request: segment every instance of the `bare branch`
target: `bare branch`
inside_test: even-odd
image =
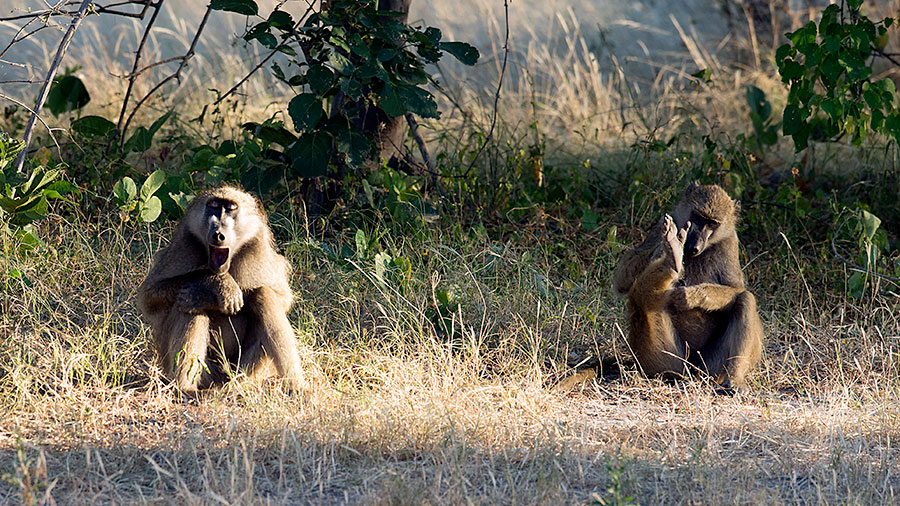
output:
[[[274,49],[262,60],[246,75],[224,94],[220,96],[217,100],[213,102],[213,105],[217,105],[220,103],[242,86],[245,82],[272,58],[277,54],[278,50]]]
[[[110,147],[115,139],[124,135],[123,128],[123,123],[127,109],[130,96],[133,89],[134,83],[138,75],[137,70],[139,67],[144,47],[149,36],[149,34],[159,14],[161,5],[164,0],[159,0],[155,7],[152,16],[148,22],[140,42],[136,51],[132,70],[129,75],[127,88],[123,98],[123,101],[116,127],[116,134],[110,142]]]
[[[127,1],[117,2],[106,5],[102,5],[94,4],[92,10],[94,12],[143,19],[146,8],[151,5],[151,0],[129,0]],[[7,21],[15,21],[15,20],[57,16],[76,16],[80,11],[70,11],[60,10],[66,5],[76,5],[78,1],[69,1],[64,4],[54,8],[37,11],[32,11],[27,13],[4,17],[0,17],[0,22]],[[140,13],[133,13],[115,10],[111,8],[125,5],[144,5],[145,7]]]
[[[58,151],[60,150],[59,144],[52,132],[51,128],[36,111],[32,110],[32,109],[22,102],[6,95],[0,93],[0,99],[6,100],[14,103],[22,107],[37,117],[37,119],[47,130]]]
[[[476,162],[488,144],[492,140],[498,116],[498,107],[503,81],[507,66],[509,51],[509,8],[508,6],[509,0],[504,0],[505,28],[504,56],[502,66],[494,99],[492,118],[489,131],[482,144],[470,163],[466,171],[459,177],[464,178],[468,176],[473,168]]]
[[[153,87],[134,107],[121,130],[120,147],[124,147],[124,141],[125,133],[135,115],[142,105],[157,91],[168,82],[174,79],[180,82],[181,73],[188,61],[192,58],[195,53],[196,46],[205,27],[212,11],[211,7],[207,7],[206,11],[198,27],[189,49],[181,59],[181,62],[176,70]],[[159,0],[158,5],[162,3],[163,0]]]
[[[69,27],[62,39],[58,47],[56,55],[53,60],[28,122],[26,126],[23,138],[24,146],[22,151],[17,158],[16,165],[16,172],[21,173],[23,168],[28,146],[30,142],[35,121],[47,98],[52,83],[64,56],[67,48],[75,33],[88,8],[91,4],[91,0],[83,0],[80,8],[78,12],[73,18]]]

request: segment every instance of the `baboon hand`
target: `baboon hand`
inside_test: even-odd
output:
[[[705,297],[697,286],[681,286],[672,288],[669,299],[672,306],[676,311],[686,311],[694,309],[701,305]]]
[[[231,276],[222,276],[218,293],[218,300],[219,310],[224,314],[232,315],[240,311],[244,304],[243,293],[241,289]]]

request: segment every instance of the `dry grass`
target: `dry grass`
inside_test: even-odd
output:
[[[374,259],[359,259],[356,266],[335,264],[301,237],[286,240],[284,249],[296,266],[297,305],[291,318],[304,345],[308,369],[321,387],[304,398],[286,397],[274,384],[237,386],[194,401],[181,400],[156,376],[146,346],[146,331],[133,307],[133,294],[150,256],[168,230],[139,231],[108,219],[96,224],[59,221],[44,233],[60,238],[52,254],[37,256],[3,249],[0,280],[5,285],[0,352],[0,503],[55,501],[61,503],[261,504],[266,503],[585,503],[632,496],[642,504],[891,503],[900,489],[900,347],[896,303],[880,298],[862,304],[816,291],[804,298],[806,275],[795,269],[759,288],[768,340],[766,357],[748,397],[718,397],[704,380],[672,386],[642,379],[629,367],[620,381],[589,384],[571,393],[555,393],[544,386],[564,366],[569,350],[592,348],[607,356],[628,356],[622,341],[621,302],[607,295],[609,268],[617,245],[592,237],[597,256],[583,264],[584,275],[572,291],[557,282],[542,296],[540,274],[556,280],[551,252],[530,247],[528,237],[498,242],[479,235],[447,236],[438,227],[381,247],[413,263],[408,285],[374,280]],[[449,323],[450,337],[421,313],[430,306],[432,286],[455,289],[462,304]],[[791,260],[776,248],[771,260],[753,267],[751,278]],[[8,275],[15,268],[23,273],[31,287]]]
[[[556,393],[546,386],[567,370],[567,359],[591,352],[628,359],[621,302],[609,295],[609,276],[622,245],[605,234],[612,225],[630,242],[672,194],[654,194],[636,203],[620,184],[626,156],[612,151],[641,138],[717,133],[729,138],[748,129],[742,87],[750,82],[768,91],[777,111],[782,89],[766,64],[736,64],[728,59],[738,53],[754,62],[746,44],[698,29],[679,16],[682,36],[662,9],[638,17],[629,3],[574,2],[533,2],[513,1],[513,64],[501,103],[498,160],[531,141],[532,120],[547,143],[547,163],[592,159],[586,166],[611,171],[610,205],[595,233],[554,230],[545,223],[504,222],[488,234],[444,223],[410,231],[377,224],[381,251],[410,259],[410,276],[377,281],[371,255],[347,263],[331,261],[292,220],[278,219],[282,249],[294,264],[297,303],[291,315],[317,390],[302,398],[287,397],[274,385],[240,385],[193,400],[182,400],[161,381],[147,350],[147,332],[133,304],[135,287],[170,229],[122,224],[118,217],[60,218],[41,223],[40,234],[51,246],[37,254],[15,250],[7,233],[0,240],[0,504],[152,503],[156,504],[449,503],[554,503],[649,504],[891,504],[900,492],[900,313],[893,294],[852,300],[833,289],[850,274],[823,258],[817,245],[801,247],[781,238],[776,226],[746,232],[747,277],[758,295],[767,336],[766,353],[749,396],[717,397],[704,379],[673,386],[643,379],[629,366],[619,381],[586,384],[574,392]],[[442,68],[449,93],[461,107],[444,103],[445,120],[430,133],[430,143],[450,149],[471,144],[468,134],[489,122],[492,87],[502,53],[500,3],[466,2],[486,29],[452,17],[451,3],[417,2],[412,18],[441,26],[451,38],[476,41],[485,57],[477,69]],[[124,86],[103,76],[128,72],[128,49],[139,33],[131,27],[119,32],[85,24],[81,40],[95,57],[78,61],[84,74],[114,84],[96,95],[90,112],[111,110]],[[250,55],[221,66],[206,49],[178,93],[154,105],[161,110],[174,101],[203,103],[209,86],[225,90],[255,59]],[[262,79],[250,83],[241,114],[229,114],[229,121],[259,120],[279,109],[285,91]],[[164,58],[190,36],[190,26],[171,23],[152,49]],[[453,291],[461,306],[442,323],[433,316],[434,289]],[[840,147],[819,157],[845,169],[867,163]],[[697,88],[683,78],[703,65],[715,70],[713,84]],[[786,144],[768,152],[767,165],[789,167],[793,156]],[[241,27],[225,17],[206,47],[211,48]],[[324,238],[334,250],[353,242],[353,229]],[[49,46],[37,44],[28,57],[36,75]],[[594,28],[599,17],[612,44],[603,47]],[[681,175],[659,173],[651,192]],[[202,128],[202,135],[223,135],[215,126]],[[788,237],[805,236],[802,223]]]

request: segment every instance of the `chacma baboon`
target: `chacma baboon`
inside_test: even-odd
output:
[[[171,243],[156,254],[150,271],[138,290],[137,304],[152,328],[152,340],[160,366],[168,378],[182,391],[191,392],[225,381],[228,371],[238,369],[253,377],[259,378],[271,373],[272,362],[290,390],[302,388],[303,378],[296,339],[287,317],[287,312],[292,302],[292,293],[288,282],[291,268],[287,260],[277,253],[262,205],[255,197],[239,189],[225,186],[205,192],[193,200],[175,231]]]
[[[763,334],[754,295],[746,290],[738,255],[739,243],[734,227],[739,207],[720,186],[706,185],[690,184],[671,215],[667,214],[655,225],[644,242],[623,256],[614,275],[614,288],[619,294],[628,296],[629,343],[644,373],[650,376],[681,377],[696,369],[709,372],[726,391],[746,388],[746,375],[760,358]]]

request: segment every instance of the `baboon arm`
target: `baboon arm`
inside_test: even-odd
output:
[[[732,305],[735,299],[745,289],[730,286],[710,283],[702,283],[702,284],[673,288],[670,298],[676,308],[683,311],[685,310],[698,309],[709,312],[722,310]]]
[[[195,311],[199,311],[219,309],[220,287],[221,283],[217,280],[216,275],[200,271],[155,281],[146,280],[139,289],[138,304],[145,311],[150,314],[172,308],[179,299],[179,295],[185,287],[195,287],[191,294],[194,299],[191,305]],[[229,274],[218,275],[230,278]]]
[[[139,306],[144,313],[153,314],[171,308],[181,288],[187,283],[194,280],[196,278],[190,275],[183,275],[168,279],[153,280],[149,275],[139,289],[137,300]]]
[[[618,264],[613,277],[613,286],[618,295],[623,296],[628,294],[637,277],[647,269],[651,262],[665,231],[664,217],[652,227],[644,241],[639,245],[623,254]]]

